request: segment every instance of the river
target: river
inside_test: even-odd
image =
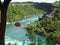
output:
[[[29,16],[20,20],[21,26],[20,27],[16,27],[15,24],[16,23],[7,24],[6,26],[5,39],[5,44],[9,43],[9,42],[13,44],[14,43],[16,42],[18,45],[22,45],[22,43],[23,41],[28,42],[29,41],[30,42],[29,38],[28,37],[27,35],[26,37],[27,32],[26,29],[22,28],[25,26],[29,23],[32,22],[37,21],[39,16],[42,17],[43,14],[37,14],[39,15],[35,15]],[[41,39],[43,43],[44,41],[45,43],[46,38],[38,35],[36,37],[37,39]]]

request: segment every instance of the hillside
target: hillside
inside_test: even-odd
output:
[[[57,12],[55,14],[55,18],[59,20],[60,20],[60,1],[59,1],[57,2],[56,2],[53,4],[56,9],[57,7]]]
[[[31,23],[26,26],[25,25],[25,30],[26,28],[28,32],[28,36],[30,36],[30,40],[32,38],[33,39],[34,34],[33,36],[33,31],[34,33],[39,35],[42,36],[46,37],[46,41],[49,43],[47,44],[54,45],[56,44],[56,37],[60,36],[60,2],[57,2],[53,4],[54,8],[58,9],[57,10],[54,14],[54,17],[52,18],[49,17],[41,19],[40,17],[37,22],[35,22]],[[53,14],[52,13],[52,15],[53,15]],[[50,43],[50,41],[51,41],[51,42]],[[54,42],[54,43],[53,44],[53,42]]]
[[[46,11],[48,11],[53,8],[52,4],[48,3],[44,3],[32,2],[11,2],[9,5],[7,15],[7,22],[13,22],[17,20],[18,19],[20,19],[30,15],[38,14],[43,13]]]

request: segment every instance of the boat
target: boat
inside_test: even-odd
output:
[[[16,22],[15,25],[16,26],[21,26],[20,22]]]

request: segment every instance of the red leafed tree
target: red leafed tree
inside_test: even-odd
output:
[[[7,18],[7,12],[8,6],[11,0],[4,0],[4,2],[1,2],[1,0],[0,1],[0,6],[1,16],[0,29],[0,45],[5,45],[5,40],[4,42],[5,37],[4,39],[5,35],[5,31]]]

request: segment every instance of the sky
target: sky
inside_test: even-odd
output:
[[[10,2],[24,2],[28,1],[39,2],[43,2],[52,3],[56,1],[56,0],[13,0]],[[3,1],[4,0],[2,0],[2,1]],[[60,0],[57,0],[58,1]]]

